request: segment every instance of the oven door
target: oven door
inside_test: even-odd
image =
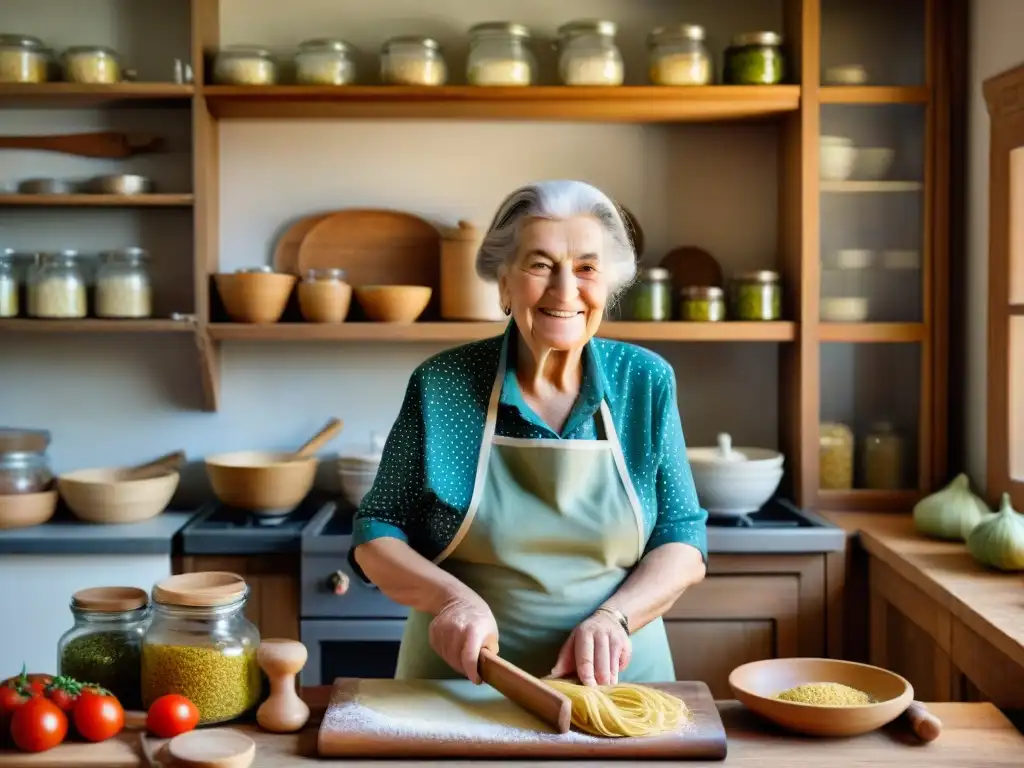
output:
[[[308,650],[308,660],[300,675],[302,686],[332,685],[335,679],[341,677],[364,678],[393,678],[396,670],[399,649],[405,625],[405,619],[315,619],[301,621],[301,640]]]

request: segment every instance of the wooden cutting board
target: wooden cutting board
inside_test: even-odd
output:
[[[486,685],[475,686],[467,680],[421,681],[338,678],[331,701],[320,727],[317,746],[322,757],[418,758],[439,757],[516,758],[660,758],[722,760],[726,755],[726,736],[720,716],[705,682],[680,682],[653,686],[682,698],[691,712],[691,721],[677,733],[641,738],[599,738],[574,731],[561,735]]]
[[[319,213],[300,218],[291,224],[278,240],[273,256],[272,265],[277,272],[298,274],[298,253],[302,242],[308,232],[328,214]]]

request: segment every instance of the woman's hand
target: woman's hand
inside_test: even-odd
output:
[[[576,627],[563,645],[550,677],[561,678],[574,674],[585,685],[613,685],[618,683],[618,674],[628,666],[631,655],[631,641],[621,624],[608,614],[601,612],[593,615]]]
[[[474,594],[460,596],[448,601],[435,616],[429,627],[429,642],[434,651],[456,671],[462,673],[475,684],[480,684],[479,657],[481,649],[486,647],[496,654],[498,650],[498,629],[491,610],[483,600]]]

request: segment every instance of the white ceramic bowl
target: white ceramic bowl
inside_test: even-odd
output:
[[[861,147],[856,150],[856,157],[855,166],[857,177],[869,180],[880,180],[886,176],[894,160],[895,152],[892,148],[878,147]]]
[[[874,263],[875,255],[874,251],[863,249],[841,249],[836,254],[836,266],[840,269],[865,269],[870,267]]]
[[[376,472],[352,471],[339,468],[338,474],[343,494],[352,506],[359,506],[363,498],[372,487],[376,476]]]
[[[773,450],[746,447],[732,448],[731,439],[726,433],[718,436],[718,448],[692,448],[687,451],[695,486],[701,506],[712,516],[739,516],[757,511],[769,500],[778,488],[784,473],[784,455]]]
[[[863,297],[829,297],[821,299],[820,312],[822,321],[835,322],[862,322],[867,319],[869,312],[868,299]]]
[[[852,176],[858,152],[851,140],[844,137],[830,136],[821,136],[820,141],[820,176],[823,180],[834,181],[840,181],[847,180]]]

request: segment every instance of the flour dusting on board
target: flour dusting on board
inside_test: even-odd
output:
[[[370,734],[382,739],[425,739],[440,743],[483,742],[501,744],[542,743],[593,744],[608,740],[573,730],[560,735],[486,684],[477,686],[465,680],[429,681],[361,680],[357,689],[336,688],[322,726],[333,732]]]

